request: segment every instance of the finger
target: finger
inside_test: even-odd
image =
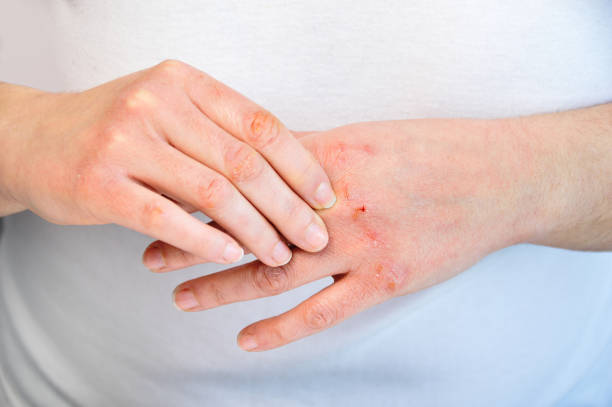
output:
[[[312,131],[295,131],[291,130],[290,132],[292,133],[294,137],[298,139],[312,134],[316,132]]]
[[[239,345],[243,350],[254,351],[262,351],[278,347],[316,333],[331,327],[355,314],[381,302],[387,298],[387,294],[379,291],[375,285],[367,284],[363,278],[354,274],[347,274],[344,278],[340,279],[287,312],[277,316],[257,322],[243,329],[239,334],[237,340]]]
[[[177,248],[162,241],[157,240],[148,245],[143,253],[142,260],[143,264],[153,272],[158,273],[171,271],[182,268],[186,268],[190,266],[208,262],[204,258]]]
[[[177,198],[172,196],[172,195],[155,190],[154,188],[149,185],[147,185],[148,188],[157,193],[161,194],[161,195],[169,200],[174,203],[186,212],[189,213],[193,213],[197,211],[197,208],[196,208],[191,205],[181,201]],[[210,221],[208,224],[210,225]]]
[[[171,201],[176,204],[187,213],[194,213],[198,211],[198,209],[191,205],[187,203],[180,201],[179,199],[168,194],[160,194],[165,197]]]
[[[135,177],[163,192],[167,192],[196,207],[220,225],[243,244],[264,263],[273,266],[277,266],[287,263],[291,257],[291,251],[284,242],[274,228],[226,178],[177,150],[173,148],[165,148],[156,153],[159,165],[150,166],[134,169],[133,173]]]
[[[160,112],[159,119],[172,144],[179,150],[223,175],[233,183],[236,187],[269,221],[273,223],[283,236],[304,250],[315,252],[326,246],[328,239],[327,231],[321,218],[292,190],[285,183],[264,158],[251,147],[228,134],[205,116],[191,103],[186,103],[176,107],[176,114],[184,120],[176,120],[174,116],[167,116]],[[260,259],[261,251],[257,251],[249,240],[241,239]]]
[[[236,91],[206,74],[192,67],[186,90],[193,102],[202,112],[229,133],[250,145],[262,154],[287,183],[307,202],[313,207],[319,209],[332,207],[335,202],[335,196],[328,178],[321,166],[310,152],[304,148],[282,123],[272,114]]]
[[[201,257],[183,250],[160,240],[156,240],[148,245],[143,253],[142,260],[144,265],[154,272],[167,272],[185,268],[199,264],[205,263],[208,261]],[[225,233],[227,233],[222,227],[213,222],[208,222],[207,224]],[[239,241],[236,242],[243,248],[245,255],[250,254],[250,250]]]
[[[214,221],[211,221],[207,223],[208,225],[217,229],[225,233],[229,234],[230,233],[221,226]],[[249,254],[251,253],[249,249],[238,239],[234,237],[238,243],[242,246],[244,250],[244,254]],[[280,239],[284,241],[283,237],[281,235]]]
[[[236,262],[243,257],[243,251],[235,240],[226,234],[198,220],[180,208],[176,204],[136,182],[126,182],[116,186],[115,196],[123,202],[109,210],[108,217],[110,221],[171,244],[206,260],[224,264]]]
[[[337,274],[343,271],[343,264],[337,256],[323,257],[302,251],[296,250],[291,261],[282,267],[270,267],[257,261],[187,281],[176,287],[173,296],[175,305],[180,309],[186,311],[200,311],[226,304],[279,294],[307,283],[329,276]]]

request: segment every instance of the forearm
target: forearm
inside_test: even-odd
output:
[[[0,82],[0,217],[23,211],[27,209],[12,196],[10,185],[20,161],[17,156],[15,139],[26,132],[32,131],[35,125],[33,103],[29,103],[37,96],[45,92],[31,88]]]
[[[522,136],[535,159],[539,164],[534,166],[533,172],[534,178],[533,190],[539,191],[538,197],[531,201],[534,205],[530,213],[536,215],[532,221],[534,226],[527,242],[577,250],[612,250],[612,103],[587,108],[551,114],[530,116],[517,119]]]

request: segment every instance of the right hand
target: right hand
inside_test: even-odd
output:
[[[322,208],[332,206],[336,199],[327,176],[317,161],[272,114],[217,80],[185,63],[170,60],[82,92],[70,93],[39,93],[18,109],[13,108],[20,120],[11,122],[10,142],[2,153],[8,177],[4,177],[5,187],[16,201],[48,221],[58,224],[95,224],[116,223],[160,240],[208,261],[227,263],[239,260],[243,254],[242,245],[267,265],[276,266],[288,263],[292,253],[276,230],[300,248],[312,252],[319,251],[327,244],[328,236],[324,223],[311,207]],[[197,209],[214,220],[223,230],[204,223],[187,213]]]

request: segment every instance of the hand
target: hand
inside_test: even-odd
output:
[[[328,276],[333,276],[334,283],[282,315],[257,322],[243,329],[238,338],[239,345],[246,350],[266,350],[280,346],[328,328],[365,309],[396,296],[414,292],[450,278],[469,267],[490,252],[526,239],[539,214],[533,204],[533,157],[526,153],[513,121],[441,120],[404,121],[359,123],[305,136],[300,139],[322,163],[339,197],[335,207],[319,212],[329,228],[330,242],[322,252],[315,254],[297,250],[290,263],[281,267],[268,267],[258,261],[181,283],[174,291],[175,302],[184,310],[199,311],[238,301],[273,295]],[[171,270],[197,263],[197,259],[182,255],[175,247],[163,246]]]
[[[312,209],[332,206],[335,199],[328,178],[317,161],[273,115],[230,88],[191,66],[177,61],[166,61],[153,67],[123,77],[83,92],[54,94],[39,92],[19,103],[0,102],[3,121],[0,126],[4,166],[0,165],[3,180],[0,191],[47,220],[59,224],[90,224],[117,223],[173,245],[204,260],[225,263],[239,260],[243,253],[242,244],[265,264],[276,267],[289,261],[292,253],[273,226],[286,238],[303,250],[315,252],[327,245],[328,236],[324,223]],[[215,220],[222,230],[203,223],[187,213],[198,209]],[[150,252],[149,267],[156,268],[154,252]]]

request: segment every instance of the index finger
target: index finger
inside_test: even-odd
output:
[[[229,133],[248,144],[260,153],[272,166],[294,191],[314,208],[320,209],[329,208],[335,203],[336,197],[328,177],[319,163],[314,157],[273,114],[255,103],[233,89],[203,72],[191,67],[186,86],[186,91],[192,101],[200,111]]]

